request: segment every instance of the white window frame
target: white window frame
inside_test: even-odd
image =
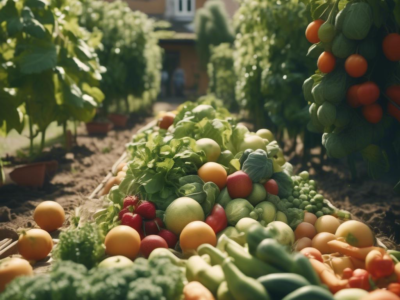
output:
[[[195,13],[195,10],[196,0],[174,0],[174,12],[176,17],[194,17]],[[188,11],[188,5],[190,2],[191,9],[192,10]],[[179,9],[180,6],[180,2],[182,5],[182,10]]]

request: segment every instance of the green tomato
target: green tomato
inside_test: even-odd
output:
[[[253,189],[251,193],[247,198],[247,199],[252,205],[256,205],[260,202],[266,199],[267,195],[267,193],[265,188],[263,185],[256,183],[254,184],[253,185]]]
[[[203,138],[196,141],[197,148],[205,152],[206,156],[208,162],[216,162],[218,159],[221,153],[221,149],[219,145],[214,140],[207,138]]]
[[[246,135],[242,143],[240,144],[239,151],[244,151],[248,149],[250,149],[254,150],[261,149],[265,150],[265,146],[266,147],[264,142],[263,139],[256,135]]]
[[[275,140],[274,136],[270,130],[266,129],[261,129],[256,132],[256,135],[264,139],[266,139],[270,142]]]

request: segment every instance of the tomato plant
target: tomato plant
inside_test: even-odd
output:
[[[317,72],[303,83],[303,94],[311,105],[309,110],[310,120],[307,128],[311,131],[323,134],[322,143],[329,157],[338,158],[347,157],[353,179],[356,175],[355,168],[356,153],[360,153],[367,166],[369,175],[373,178],[381,176],[391,168],[400,179],[400,128],[397,121],[400,120],[400,64],[400,36],[398,32],[400,19],[387,3],[376,0],[363,2],[343,1],[326,1],[310,0],[309,5],[313,20],[312,24],[324,22],[318,30],[320,42],[311,46],[307,55],[316,59],[319,55]],[[337,63],[332,71],[327,67],[325,60],[334,61],[335,58]],[[332,53],[333,58],[325,59],[328,52]]]
[[[314,44],[319,42],[320,40],[318,36],[318,31],[321,26],[324,22],[324,20],[320,19],[313,21],[307,26],[305,34],[306,34],[306,37],[309,42]]]

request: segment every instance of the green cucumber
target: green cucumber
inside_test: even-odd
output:
[[[333,295],[328,291],[327,290],[317,286],[306,286],[300,288],[289,294],[281,300],[330,300],[334,300]]]
[[[286,273],[279,273],[277,274],[271,274],[263,276],[257,279],[265,288],[273,299],[281,299],[296,290],[302,287],[310,285],[310,284],[305,278],[301,276],[296,274]]]

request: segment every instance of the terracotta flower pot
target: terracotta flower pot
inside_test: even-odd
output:
[[[89,135],[105,135],[113,128],[113,124],[109,122],[101,122],[91,121],[93,122],[86,123],[86,128]]]
[[[45,181],[46,173],[46,163],[34,163],[15,168],[9,175],[12,181],[16,183],[17,185],[22,186],[36,188],[42,188]]]
[[[108,116],[108,119],[113,123],[115,127],[121,128],[125,128],[126,126],[126,124],[129,118],[129,116],[121,114],[114,113],[110,113]]]

